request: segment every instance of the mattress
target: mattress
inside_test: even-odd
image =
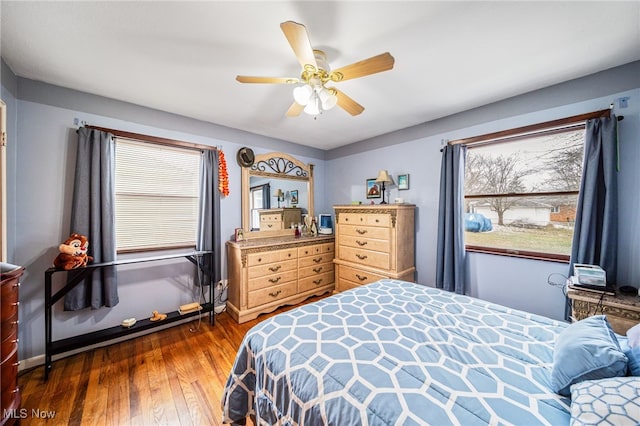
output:
[[[223,421],[227,423],[241,423],[245,417],[252,417],[257,424],[308,425],[569,425],[570,401],[549,389],[555,338],[568,324],[473,298],[403,281],[385,279],[380,281],[335,295],[272,317],[253,327],[243,339],[222,397]]]

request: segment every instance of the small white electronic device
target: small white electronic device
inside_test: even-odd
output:
[[[319,214],[318,219],[318,234],[333,234],[333,219],[331,214]]]

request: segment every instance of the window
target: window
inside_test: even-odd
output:
[[[468,250],[568,261],[571,251],[577,199],[582,173],[584,134],[584,123],[577,126],[551,129],[542,129],[523,135],[514,135],[487,143],[469,144],[465,165],[465,243]]]
[[[195,246],[199,200],[200,151],[196,150],[137,141],[123,138],[116,138],[115,176],[116,206],[116,244],[119,252]]]

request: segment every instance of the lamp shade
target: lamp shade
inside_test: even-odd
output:
[[[293,92],[294,99],[298,104],[303,105],[307,105],[311,97],[313,90],[309,85],[304,85],[295,88]]]
[[[376,179],[376,182],[392,183],[393,181],[387,170],[380,170],[378,175]]]
[[[319,93],[319,97],[322,104],[322,109],[325,110],[329,110],[334,107],[337,103],[337,97],[330,92],[330,91],[325,88],[322,88]]]
[[[282,190],[280,189],[278,189],[275,194],[275,197],[278,197],[279,199],[284,197],[284,194]]]

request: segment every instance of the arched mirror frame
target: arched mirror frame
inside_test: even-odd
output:
[[[308,199],[307,214],[314,216],[314,191],[313,164],[306,164],[285,153],[279,152],[273,152],[264,154],[256,154],[254,164],[250,167],[242,167],[242,226],[245,238],[260,238],[293,235],[294,231],[290,229],[286,229],[274,231],[251,231],[250,180],[251,176],[256,176],[270,178],[295,180],[307,182],[307,193]]]

